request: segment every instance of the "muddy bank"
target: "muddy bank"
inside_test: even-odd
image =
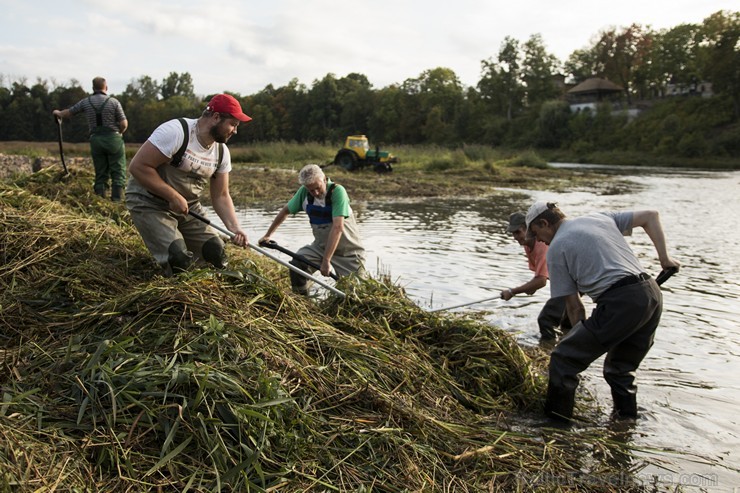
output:
[[[328,177],[346,187],[353,201],[365,201],[379,198],[392,200],[398,199],[459,196],[483,196],[498,188],[547,189],[556,191],[583,187],[592,187],[595,182],[603,187],[605,182],[619,184],[612,178],[608,179],[595,172],[563,169],[516,166],[471,166],[439,171],[400,168],[390,173],[378,174],[370,170],[350,172],[334,165],[323,168]],[[234,163],[230,178],[230,188],[236,206],[285,202],[298,188],[297,169],[283,169],[246,163]],[[0,180],[19,174],[26,174],[46,168],[58,167],[59,173],[64,172],[59,157],[32,157],[20,155],[0,154]],[[68,168],[93,169],[91,157],[72,157],[64,159]]]

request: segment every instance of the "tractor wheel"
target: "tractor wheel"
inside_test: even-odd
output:
[[[393,168],[392,167],[390,163],[386,162],[382,162],[380,163],[376,163],[374,164],[374,168],[375,172],[380,173],[384,173],[391,172]]]
[[[334,163],[349,171],[356,169],[357,161],[356,155],[350,152],[345,151],[339,152],[335,158]]]

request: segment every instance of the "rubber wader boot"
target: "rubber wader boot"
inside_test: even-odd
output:
[[[570,422],[572,418],[575,398],[575,390],[570,390],[560,387],[549,385],[545,405],[545,414],[552,419],[563,422]]]
[[[306,278],[295,272],[291,270],[290,273],[291,287],[293,292],[300,295],[308,295],[308,283]]]
[[[557,335],[557,334],[556,330],[552,327],[544,327],[540,324],[540,329],[541,339],[544,340],[552,340],[556,339]]]
[[[173,274],[175,274],[186,271],[193,262],[193,256],[192,252],[188,251],[184,239],[177,239],[171,243],[168,249],[168,262],[171,268]]]
[[[111,199],[112,201],[117,202],[121,201],[123,196],[123,187],[122,187],[118,185],[114,185],[112,186]]]
[[[296,272],[290,270],[289,272],[291,284],[292,291],[297,294],[306,296],[308,293],[309,284],[307,278]],[[305,271],[307,267],[303,262],[292,261],[289,263]]]
[[[632,393],[627,394],[617,393],[612,390],[612,394],[614,405],[614,411],[613,415],[614,419],[636,419],[638,416],[637,409],[636,394]]]
[[[101,197],[105,197],[106,195],[106,188],[101,186],[95,186],[94,189],[94,193],[99,196]]]
[[[223,243],[218,237],[213,237],[204,244],[202,248],[202,255],[203,259],[218,269],[225,269],[228,264],[228,262]]]

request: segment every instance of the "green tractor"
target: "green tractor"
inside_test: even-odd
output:
[[[338,151],[334,159],[333,163],[349,171],[357,170],[367,166],[372,166],[375,171],[380,173],[392,171],[392,164],[398,162],[398,158],[386,151],[381,151],[377,146],[371,150],[366,135],[353,135],[347,137],[343,148]]]

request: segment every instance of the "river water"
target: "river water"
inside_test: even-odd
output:
[[[531,278],[522,248],[504,232],[510,212],[523,211],[535,200],[555,201],[572,218],[592,211],[654,209],[659,210],[671,255],[682,263],[682,270],[663,285],[664,313],[653,347],[637,372],[638,400],[641,416],[627,438],[651,464],[638,473],[641,480],[687,491],[740,491],[740,306],[740,172],[695,171],[651,168],[612,168],[592,166],[606,174],[618,174],[630,184],[624,188],[600,184],[563,193],[501,189],[484,198],[404,200],[353,203],[368,254],[367,267],[370,272],[388,274],[397,284],[404,286],[410,298],[426,309],[438,309],[496,297],[501,289],[518,285]],[[523,345],[539,344],[536,316],[549,295],[549,286],[530,296],[518,296],[508,302],[497,299],[450,310],[462,314],[475,310],[485,311],[484,318],[512,333]],[[312,240],[306,218],[302,214],[287,219],[272,239],[294,251]],[[601,376],[602,357],[583,374],[583,384],[603,408],[604,421],[596,426],[607,426],[611,402],[609,389]],[[267,208],[239,210],[240,220],[253,241],[259,240],[282,204]],[[661,269],[649,238],[640,228],[628,240],[648,273],[656,275]],[[584,297],[587,313],[593,305]]]

